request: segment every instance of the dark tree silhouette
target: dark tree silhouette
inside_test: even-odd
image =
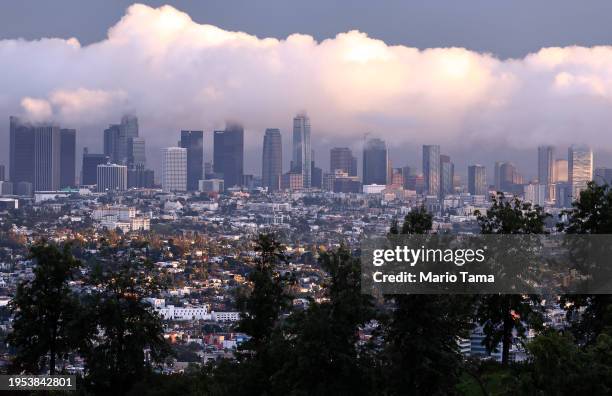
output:
[[[527,296],[523,295],[506,295],[491,294],[481,296],[477,311],[477,319],[482,326],[485,334],[484,344],[489,351],[495,350],[498,344],[502,342],[502,365],[507,365],[509,361],[510,348],[513,340],[513,333],[516,329],[519,336],[524,336],[525,330],[524,321],[536,315],[532,303],[539,301],[539,297],[534,295]],[[533,207],[530,203],[522,202],[517,198],[507,199],[502,192],[492,197],[493,203],[485,215],[478,214],[478,220],[482,234],[545,234],[545,220],[548,216],[537,206]]]
[[[57,246],[44,242],[31,247],[31,258],[35,263],[33,280],[23,283],[18,286],[15,298],[10,303],[10,310],[14,316],[13,330],[6,339],[17,351],[12,363],[12,369],[17,372],[36,374],[46,371],[51,375],[55,374],[57,359],[65,357],[74,347],[76,343],[71,330],[74,326],[74,315],[77,310],[77,301],[68,283],[73,277],[73,273],[81,264],[70,254],[70,248],[67,244],[61,251]]]

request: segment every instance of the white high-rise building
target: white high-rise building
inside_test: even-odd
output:
[[[524,186],[524,197],[525,201],[529,202],[533,205],[535,205],[542,207],[544,206],[547,199],[547,192],[550,185],[544,184],[537,184],[531,183],[533,184],[528,184]]]
[[[163,191],[187,191],[187,149],[178,147],[162,148],[162,172],[161,179]]]
[[[125,191],[127,188],[127,166],[114,164],[101,164],[97,166],[97,192],[116,191]]]
[[[593,155],[592,151],[589,147],[585,146],[572,145],[568,150],[568,182],[571,188],[571,195],[573,200],[578,199],[581,191],[587,188],[586,187],[588,182],[592,181],[593,175]]]
[[[303,178],[303,188],[310,188],[311,186],[312,155],[311,146],[311,127],[309,117],[304,114],[300,114],[293,119],[293,146],[292,155],[291,172],[296,173],[301,173]]]

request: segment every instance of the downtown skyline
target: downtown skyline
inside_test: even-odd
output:
[[[141,136],[147,141],[147,155],[153,168],[160,169],[159,149],[174,144],[173,131],[185,129],[211,131],[223,128],[227,120],[235,120],[245,127],[245,168],[247,173],[258,173],[261,137],[266,128],[279,128],[282,132],[292,131],[291,115],[305,111],[313,118],[312,147],[317,153],[330,147],[347,147],[358,153],[365,132],[379,136],[387,142],[392,162],[404,161],[412,167],[420,167],[420,147],[424,144],[441,144],[454,160],[459,175],[471,164],[480,163],[491,169],[500,158],[528,164],[525,177],[536,177],[531,151],[540,145],[586,144],[595,147],[599,165],[612,165],[612,145],[606,132],[612,122],[608,102],[612,89],[607,81],[612,52],[609,47],[564,47],[544,49],[510,60],[460,48],[415,49],[408,44],[393,46],[369,32],[348,31],[323,41],[301,34],[266,39],[247,30],[241,33],[205,24],[176,8],[136,5],[127,10],[123,19],[113,24],[108,36],[97,42],[58,39],[35,41],[4,39],[0,29],[0,54],[6,61],[1,78],[6,79],[6,100],[0,102],[0,120],[12,114],[45,122],[52,121],[79,130],[77,149],[96,146],[101,128],[126,113],[134,113],[141,119]],[[317,156],[317,165],[326,169],[328,159],[326,154]],[[15,61],[30,56],[33,61],[27,69]],[[0,123],[0,139],[6,138],[9,129]],[[283,150],[288,153],[290,139],[283,139]],[[0,152],[0,163],[8,156],[7,148]],[[384,76],[369,83],[363,76]],[[283,166],[288,166],[292,156],[284,155]],[[203,146],[210,147],[210,131]],[[184,67],[177,67],[175,59],[183,60]],[[106,69],[96,68],[98,64],[108,64]],[[46,72],[38,65],[48,65]],[[219,61],[228,67],[218,68]]]

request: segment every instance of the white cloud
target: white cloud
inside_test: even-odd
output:
[[[402,46],[391,46],[357,31],[350,31],[319,43],[308,35],[294,34],[282,40],[256,37],[246,33],[226,31],[214,26],[195,23],[188,15],[169,6],[154,8],[138,4],[130,7],[123,18],[109,30],[108,39],[83,47],[76,39],[0,40],[0,116],[7,120],[9,114],[20,111],[37,120],[49,118],[71,127],[101,127],[117,120],[126,110],[137,114],[150,147],[173,144],[177,138],[172,132],[185,128],[211,130],[222,126],[227,119],[241,120],[258,144],[265,127],[290,128],[291,117],[298,111],[307,110],[313,122],[313,140],[353,142],[367,131],[383,136],[392,144],[434,142],[454,147],[482,144],[516,147],[546,142],[565,144],[580,141],[612,150],[612,135],[608,131],[612,122],[612,47],[586,47],[546,48],[520,59],[501,60],[489,55],[458,48],[438,48],[423,50]]]

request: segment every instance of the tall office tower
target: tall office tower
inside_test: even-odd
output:
[[[450,161],[450,157],[446,155],[440,155],[440,196],[443,197],[452,194],[454,191],[453,181],[454,177],[454,164]]]
[[[61,135],[60,128],[56,126],[46,125],[43,125],[34,127],[35,133],[34,170],[34,187],[35,191],[57,191],[60,187],[60,159]]]
[[[352,152],[349,148],[345,147],[335,147],[330,150],[330,173],[334,174],[335,170],[341,170],[347,172],[348,176],[357,176],[356,157],[353,156]]]
[[[293,120],[292,167],[291,172],[301,172],[303,175],[303,188],[311,188],[311,171],[312,167],[311,162],[311,128],[310,119],[304,114],[299,114]]]
[[[554,183],[566,183],[568,180],[568,159],[556,159],[554,163]]]
[[[323,185],[323,173],[322,168],[315,166],[315,161],[313,160],[311,163],[311,188],[313,188],[322,189]],[[314,159],[314,151],[313,150],[312,158]]]
[[[144,164],[144,140],[141,141],[137,140],[135,147],[133,147],[132,142],[133,139],[137,139],[139,135],[138,121],[137,117],[130,115],[124,115],[119,125],[119,148],[118,146],[119,163],[135,166],[136,164],[131,164],[130,162],[131,158]],[[131,150],[132,148],[136,149],[135,155]],[[140,158],[134,158],[135,156]]]
[[[487,195],[486,168],[482,165],[476,164],[468,167],[468,190],[470,194],[475,195]]]
[[[412,175],[412,171],[411,167],[407,166],[405,166],[401,168],[401,171],[403,179],[403,187],[406,189],[408,189],[408,178]]]
[[[546,200],[554,199],[555,192],[554,187],[554,146],[538,146],[538,183],[546,186]]]
[[[213,169],[215,173],[222,175],[225,188],[230,188],[236,186],[241,186],[243,179],[244,141],[244,131],[242,126],[238,124],[227,124],[225,131],[214,131],[214,138]]]
[[[582,190],[586,189],[587,183],[592,180],[593,172],[593,154],[590,148],[585,146],[572,145],[568,150],[568,182],[571,187],[571,195],[573,200],[577,200]]]
[[[594,172],[593,181],[600,185],[612,185],[612,168],[600,167],[601,168],[596,168]]]
[[[163,191],[187,191],[187,149],[176,147],[162,148],[162,172],[161,179]]]
[[[138,137],[135,137],[128,139],[128,165],[130,168],[145,167],[146,165],[146,153],[145,142],[144,138]]]
[[[119,125],[111,125],[106,129],[104,131],[104,154],[108,157],[110,161],[115,163],[119,162],[120,130]]]
[[[68,187],[73,188],[76,184],[76,129],[60,129],[60,188],[64,188]]]
[[[97,166],[103,164],[107,164],[109,160],[108,156],[104,154],[97,154],[89,153],[87,148],[85,147],[83,151],[82,165],[81,176],[81,185],[93,185],[97,183]]]
[[[0,165],[0,181],[8,181],[4,178],[6,177],[5,172],[5,167],[4,165]]]
[[[557,182],[555,185],[556,192],[555,193],[556,198],[555,201],[555,206],[559,208],[569,208],[572,206],[571,185],[567,182]]]
[[[268,191],[276,191],[280,189],[280,185],[282,173],[282,137],[279,129],[266,129],[263,144],[262,167],[262,186],[268,189]]]
[[[440,192],[440,145],[423,145],[422,150],[423,173],[425,180],[425,194],[432,196],[438,196]]]
[[[34,130],[32,126],[22,123],[18,117],[10,116],[10,137],[9,170],[9,180],[15,184],[21,182],[25,182],[34,184],[34,149],[35,145]]]
[[[523,179],[518,173],[513,163],[509,162],[495,162],[495,187],[497,191],[508,192],[522,193],[523,189],[522,187]]]
[[[199,187],[199,180],[204,180],[203,169],[204,171],[203,148],[203,131],[194,131],[182,130],[181,132],[180,147],[187,149],[187,189],[190,191],[197,191]]]
[[[97,166],[96,184],[97,184],[97,192],[124,191],[127,189],[127,166],[115,164],[101,164]]]
[[[132,155],[130,152],[130,140],[138,137],[139,132],[138,125],[138,120],[136,116],[127,115],[122,117],[120,124],[114,124],[109,126],[104,132],[104,152],[110,159],[112,163],[129,164]]]
[[[374,184],[385,185],[387,184],[388,170],[388,152],[385,141],[377,138],[371,138],[365,144],[363,154],[363,184],[366,185]]]

